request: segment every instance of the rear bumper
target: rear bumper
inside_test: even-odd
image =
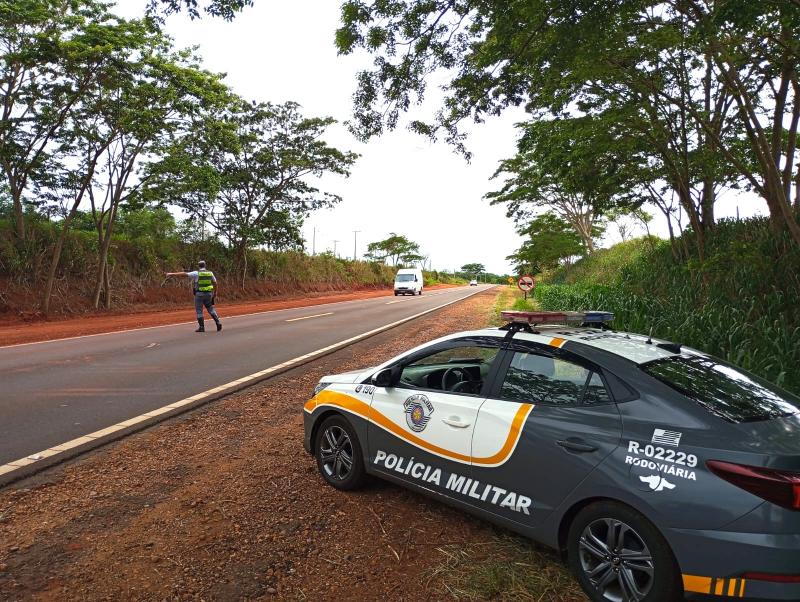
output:
[[[744,578],[745,573],[763,573],[775,575],[800,575],[800,534],[767,534],[701,530],[670,529],[664,532],[674,552],[682,573],[687,597],[701,600],[724,596],[760,600],[800,600],[800,583],[779,583],[757,579]]]

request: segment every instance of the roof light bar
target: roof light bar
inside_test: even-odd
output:
[[[613,321],[614,317],[614,314],[610,312],[600,311],[584,311],[584,317],[583,321],[586,323],[603,323]]]
[[[543,324],[582,324],[589,323],[598,324],[612,321],[614,318],[614,314],[610,312],[597,311],[579,312],[567,311],[563,312],[545,311],[519,311],[510,310],[501,312],[501,317],[508,322],[532,325]]]

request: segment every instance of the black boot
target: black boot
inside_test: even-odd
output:
[[[215,321],[216,325],[216,329],[218,332],[222,330],[222,325],[220,320],[218,319],[216,320]]]
[[[205,332],[204,324],[204,320],[203,318],[199,318],[197,319],[199,326],[199,328],[195,331],[198,332]]]

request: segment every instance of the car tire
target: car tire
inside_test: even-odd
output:
[[[622,588],[627,588],[629,592],[638,589],[637,599],[643,602],[671,602],[683,599],[683,589],[679,569],[668,544],[656,527],[645,517],[628,506],[614,502],[597,502],[581,510],[572,522],[567,536],[568,560],[570,569],[592,602],[607,602],[630,598]],[[628,552],[617,555],[616,550],[625,550]],[[606,541],[614,541],[613,545],[607,545]]]
[[[347,419],[340,415],[328,417],[317,429],[314,447],[318,470],[327,483],[340,490],[353,490],[362,486],[366,477],[363,455],[355,430]]]

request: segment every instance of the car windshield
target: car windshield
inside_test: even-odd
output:
[[[414,281],[415,279],[415,275],[413,274],[398,274],[396,277],[396,282],[407,282]]]
[[[681,355],[651,362],[641,366],[644,371],[702,405],[711,412],[731,422],[737,423],[767,420],[800,413],[800,399],[772,384],[716,358],[705,356]]]

